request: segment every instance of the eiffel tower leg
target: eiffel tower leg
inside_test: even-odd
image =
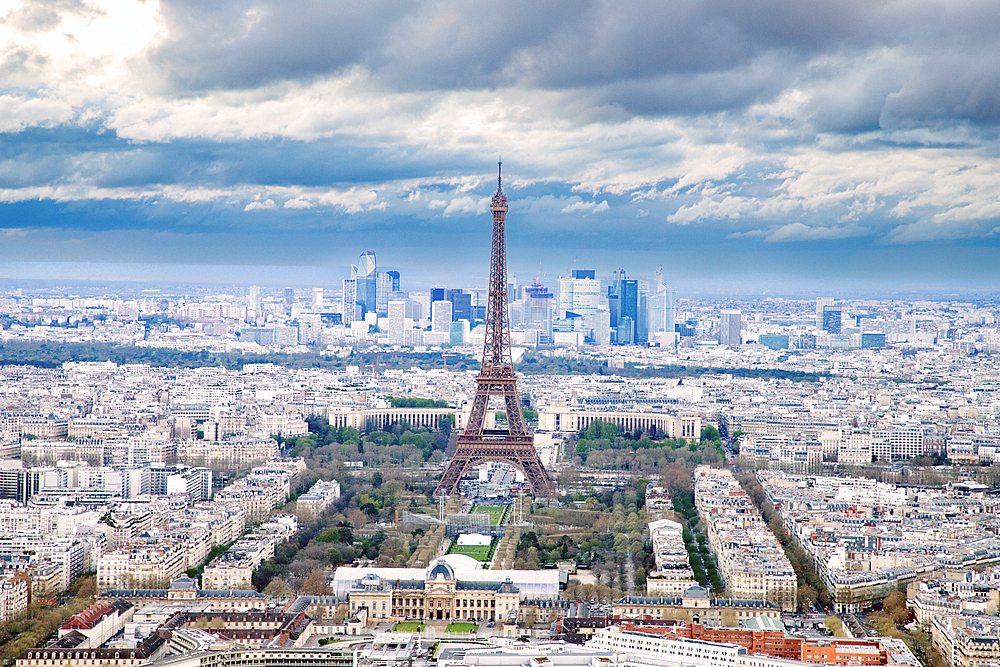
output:
[[[489,398],[489,391],[482,391],[482,389],[477,387],[477,392],[474,399],[472,408],[468,421],[467,428],[477,431],[481,431],[485,420],[485,414],[487,409]]]
[[[504,386],[504,392],[503,396],[507,416],[508,430],[511,435],[527,435],[527,431],[520,405],[519,398],[515,384],[508,384]]]
[[[470,459],[468,451],[463,447],[462,439],[460,437],[455,453],[436,490],[436,494],[444,493],[450,495],[456,492],[459,482],[466,471],[472,463]]]

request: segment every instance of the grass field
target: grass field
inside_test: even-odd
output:
[[[446,628],[446,632],[455,633],[470,633],[478,631],[478,625],[474,623],[462,622],[451,622]]]
[[[499,525],[508,511],[508,507],[482,506],[475,506],[470,513],[486,513],[490,514],[490,519],[491,525]]]
[[[393,629],[394,631],[405,632],[420,632],[424,630],[426,624],[416,621],[409,621],[407,622],[397,622]]]
[[[457,554],[461,554],[469,556],[481,562],[489,561],[492,545],[486,546],[462,546],[455,544],[453,544],[448,553]]]

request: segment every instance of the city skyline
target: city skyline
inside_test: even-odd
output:
[[[427,266],[473,274],[484,262],[494,156],[506,155],[511,271],[561,274],[575,264],[606,274],[622,266],[663,266],[666,283],[699,274],[725,284],[749,279],[795,286],[806,280],[965,285],[973,290],[992,289],[997,243],[997,84],[988,64],[1000,43],[984,26],[996,24],[996,7],[922,2],[912,6],[827,3],[805,9],[778,1],[752,7],[702,1],[670,15],[657,6],[549,5],[513,11],[480,4],[453,10],[432,3],[364,8],[228,3],[194,6],[173,2],[44,3],[25,0],[0,9],[6,71],[0,90],[5,154],[0,172],[0,262],[74,262],[123,264],[342,267],[372,246],[399,270]]]

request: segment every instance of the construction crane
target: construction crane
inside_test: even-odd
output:
[[[447,367],[447,357],[456,357],[461,356],[455,353],[442,353],[442,357],[444,361],[444,365],[446,369]]]

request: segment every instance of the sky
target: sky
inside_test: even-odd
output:
[[[31,275],[64,263],[105,264],[116,277],[162,265],[166,279],[218,265],[254,267],[244,272],[280,282],[283,270],[336,282],[362,251],[375,250],[381,264],[433,281],[436,275],[488,272],[490,232],[489,204],[501,155],[510,210],[506,229],[510,270],[550,278],[580,267],[647,277],[661,264],[665,278],[676,283],[822,285],[825,280],[875,284],[1000,286],[996,270],[1000,236],[1000,3],[984,1],[728,0],[515,2],[264,0],[0,0],[0,276]]]

